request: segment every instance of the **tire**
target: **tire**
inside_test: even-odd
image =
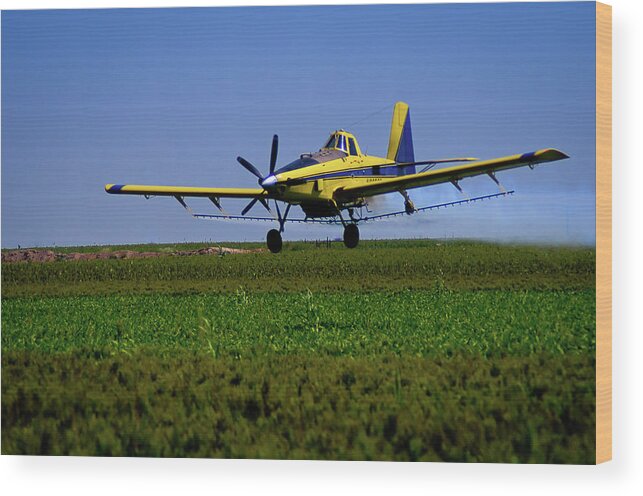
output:
[[[273,253],[279,253],[282,249],[282,244],[283,246],[281,234],[277,229],[271,229],[267,234],[267,239],[266,237],[268,249]]]
[[[357,224],[349,224],[345,226],[343,237],[343,241],[346,247],[350,249],[357,247],[359,240],[359,230]]]

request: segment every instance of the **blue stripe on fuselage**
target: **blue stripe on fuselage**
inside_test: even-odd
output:
[[[354,169],[316,175],[300,178],[303,180],[313,180],[340,177],[354,177],[371,176],[375,177],[384,176],[392,176],[405,175],[400,173],[401,169],[415,168],[412,166],[402,167],[394,165],[389,166],[371,166],[359,169]],[[374,170],[377,167],[380,172],[376,174]]]

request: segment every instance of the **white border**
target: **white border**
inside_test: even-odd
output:
[[[641,465],[643,374],[643,328],[636,325],[641,296],[643,238],[639,189],[643,187],[642,128],[639,116],[643,114],[641,103],[643,30],[640,25],[643,8],[638,0],[612,0],[614,44],[614,153],[613,180],[614,284],[613,307],[614,461],[596,467],[471,464],[327,462],[310,462],[150,459],[126,459],[4,456],[0,458],[0,483],[4,494],[91,495],[154,494],[244,493],[260,495],[275,494],[396,494],[401,492],[484,495],[600,494],[640,494],[643,484]],[[252,1],[234,2],[158,0],[32,1],[0,0],[1,9],[134,7],[238,5],[333,4],[347,2],[327,1]],[[353,0],[352,4],[393,3],[419,3],[423,2],[365,1]]]

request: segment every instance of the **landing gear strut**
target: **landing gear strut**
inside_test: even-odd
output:
[[[282,237],[280,231],[276,229],[271,229],[267,234],[267,245],[269,249],[272,253],[279,253],[282,248]]]
[[[267,245],[269,249],[272,253],[279,253],[282,249],[282,245],[283,245],[281,233],[284,231],[284,226],[287,219],[288,214],[292,204],[288,204],[282,216],[279,205],[275,200],[275,205],[277,213],[277,219],[279,223],[279,229],[274,229],[270,230],[267,234]]]
[[[407,215],[410,215],[416,212],[417,210],[414,204],[405,190],[400,190],[400,194],[404,197],[405,200],[404,205],[405,211]]]
[[[347,224],[344,229],[343,238],[344,245],[348,248],[354,248],[358,246],[359,240],[359,230],[357,224]]]

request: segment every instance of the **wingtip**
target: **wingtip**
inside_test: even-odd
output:
[[[570,156],[564,152],[560,150],[553,148],[548,148],[546,149],[540,150],[537,154],[546,159],[550,161],[561,160],[570,158]]]
[[[571,157],[566,153],[560,150],[553,148],[552,148],[547,151],[553,152],[552,153],[557,155],[561,158],[559,159],[566,159]]]
[[[121,184],[106,184],[105,187],[105,191],[108,193],[112,194],[116,193],[120,193],[122,188],[125,186]]]

